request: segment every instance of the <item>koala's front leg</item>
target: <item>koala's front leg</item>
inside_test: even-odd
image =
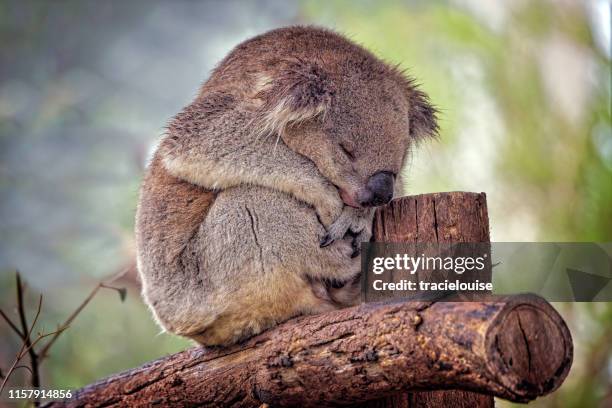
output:
[[[302,184],[303,188],[301,191],[294,192],[294,196],[301,200],[313,206],[314,209],[321,224],[328,230],[342,215],[344,204],[341,199],[336,188],[330,183],[325,180],[318,180],[314,177]]]
[[[374,212],[374,208],[365,208],[359,209],[348,206],[345,206],[341,214],[331,225],[328,229],[327,234],[321,239],[320,243],[321,247],[327,246],[339,239],[342,239],[347,234],[353,235],[353,252],[352,257],[359,255],[359,243],[370,241],[372,230],[372,225]]]

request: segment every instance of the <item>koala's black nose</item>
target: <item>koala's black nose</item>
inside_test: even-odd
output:
[[[386,204],[392,200],[394,188],[394,177],[392,173],[385,171],[377,173],[370,177],[366,185],[366,186],[370,193],[368,199],[361,203],[366,206],[378,206]]]

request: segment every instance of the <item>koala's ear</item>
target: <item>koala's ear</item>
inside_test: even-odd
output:
[[[418,89],[416,85],[411,80],[408,91],[410,123],[410,134],[414,139],[419,140],[429,137],[437,137],[439,129],[437,122],[437,116],[438,110],[430,103],[429,98],[425,93]]]
[[[301,60],[301,59],[282,60],[276,64],[273,75],[259,78],[255,98],[264,102],[261,108],[262,120],[260,128],[260,132],[282,134],[289,124],[298,123],[322,115],[329,108],[336,91],[335,86],[330,76],[315,62]]]

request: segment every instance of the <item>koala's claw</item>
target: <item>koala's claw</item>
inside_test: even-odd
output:
[[[360,242],[369,240],[371,232],[371,226],[373,210],[369,209],[357,209],[346,206],[342,213],[330,226],[326,234],[320,241],[320,247],[330,246],[334,241],[345,238],[349,234],[352,238],[353,252],[351,258],[357,257],[360,252],[359,246]]]
[[[321,238],[320,243],[320,247],[322,248],[326,247],[330,245],[335,241],[329,233],[327,233]]]
[[[352,253],[350,257],[351,257],[351,259],[358,257],[360,254],[360,249],[361,251],[360,245],[356,240],[355,238],[352,243],[353,252]]]

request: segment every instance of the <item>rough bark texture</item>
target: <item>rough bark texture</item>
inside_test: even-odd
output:
[[[485,193],[452,192],[412,196],[393,201],[381,211],[377,211],[373,230],[373,240],[379,242],[433,243],[490,242],[489,224]],[[457,391],[412,393],[399,402],[397,397],[373,403],[372,407],[436,407],[445,408],[450,406],[493,407],[494,403],[492,396]],[[479,278],[482,281],[491,281],[491,270],[487,269]],[[396,281],[407,277],[397,270],[393,275]],[[419,273],[418,280],[427,279],[427,270]],[[386,296],[392,295],[392,292],[382,292]]]
[[[135,406],[259,406],[264,403],[274,406],[321,406],[354,404],[360,406],[400,407],[451,406],[488,407],[489,400],[474,392],[497,396],[514,401],[527,401],[556,389],[566,377],[572,361],[572,344],[570,334],[562,319],[547,302],[536,296],[522,295],[476,302],[404,302],[396,300],[367,304],[330,313],[291,320],[242,344],[223,349],[193,348],[152,362],[138,368],[117,374],[79,390],[71,401],[51,403],[52,407]],[[420,200],[437,205],[433,221],[422,214],[413,218],[420,231],[437,232],[437,240],[456,240],[477,235],[488,240],[488,229],[484,196],[453,193],[400,199],[376,217],[376,236],[399,242],[420,237],[419,233],[414,234],[406,218],[407,208]],[[465,212],[458,210],[464,200],[472,200],[465,210],[482,220],[465,226],[476,235],[462,233]],[[463,391],[420,392],[418,391],[456,389]],[[473,200],[480,201],[482,205],[473,207]]]
[[[272,406],[319,406],[357,403],[394,394],[399,391],[456,388],[494,395],[514,401],[527,401],[551,391],[560,385],[569,370],[572,358],[571,337],[563,321],[547,302],[535,296],[526,295],[480,302],[442,302],[438,303],[396,302],[385,304],[368,304],[327,314],[294,319],[241,345],[223,349],[193,348],[108,378],[79,390],[72,401],[50,404],[54,407],[133,406],[149,405],[172,406],[231,406],[251,407],[266,403]],[[426,399],[404,394],[416,406],[426,406]],[[427,398],[432,400],[435,394],[427,393]]]
[[[457,192],[437,193],[405,197],[395,200],[381,210],[377,211],[374,226],[374,240],[388,242],[443,242],[447,243],[466,242],[490,242],[489,226],[486,202],[486,195],[482,193]]]

